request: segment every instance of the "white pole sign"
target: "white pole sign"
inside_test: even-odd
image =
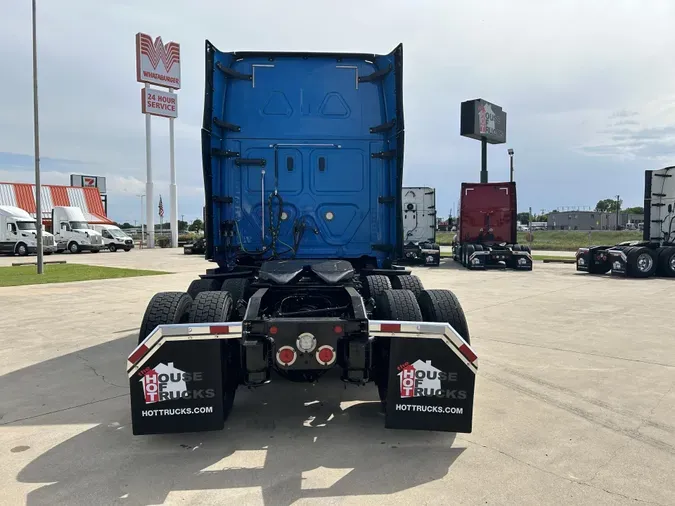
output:
[[[177,118],[177,94],[153,89],[142,88],[142,112],[145,114],[149,114],[171,118]]]
[[[152,84],[173,89],[180,89],[181,85],[180,64],[180,45],[175,42],[171,42],[163,44],[161,37],[157,37],[153,43],[151,36],[139,32],[136,36],[136,48],[137,78],[137,82]]]
[[[177,247],[178,238],[177,233],[177,194],[176,175],[174,161],[174,120],[177,116],[177,96],[173,91],[181,88],[180,57],[180,45],[175,42],[163,43],[161,37],[157,37],[154,41],[149,35],[142,33],[136,33],[136,61],[137,81],[145,84],[142,90],[142,111],[146,116],[146,155],[147,175],[146,179],[147,243],[149,248],[154,248],[154,187],[152,174],[151,137],[151,115],[169,117],[170,153],[170,190],[171,204],[170,223],[172,235],[172,247]],[[154,85],[168,88],[169,92],[154,89],[149,86]]]

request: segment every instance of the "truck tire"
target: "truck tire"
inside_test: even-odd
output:
[[[224,280],[221,287],[221,291],[226,291],[230,293],[234,304],[236,305],[239,300],[245,300],[249,287],[250,283],[247,278],[230,278]]]
[[[660,270],[663,276],[671,277],[675,277],[675,247],[663,247],[658,258]]]
[[[375,318],[381,320],[414,321],[422,321],[422,314],[418,303],[412,291],[408,290],[386,290],[376,298]],[[389,359],[390,339],[383,339],[375,344],[374,351],[376,363],[374,379],[378,389],[379,397],[386,410],[386,403],[388,390],[389,372]]]
[[[463,265],[471,270],[471,266],[469,258],[476,250],[476,246],[472,244],[467,244],[465,247],[465,261]]]
[[[159,325],[183,323],[188,323],[189,313],[193,299],[187,293],[181,292],[162,292],[154,295],[150,301],[147,307],[141,324],[138,341],[139,344]]]
[[[232,297],[228,291],[202,291],[193,300],[189,313],[188,323],[220,323],[229,321],[233,305]]]
[[[117,251],[117,246],[113,243],[108,246],[109,251],[114,253],[115,252]]]
[[[364,286],[365,292],[365,298],[376,298],[387,290],[391,290],[392,286],[390,280],[387,276],[381,275],[371,275],[366,277],[366,282]]]
[[[657,266],[657,258],[654,251],[645,247],[632,247],[626,249],[627,257],[627,263],[632,277],[641,278],[646,278],[651,276],[655,273]]]
[[[433,290],[424,290],[418,297],[418,301],[423,318],[423,321],[449,323],[466,342],[470,345],[470,336],[467,321],[459,300],[452,291],[444,289],[437,289]]]
[[[75,254],[80,253],[80,249],[78,243],[73,241],[68,245],[68,249],[70,253]]]
[[[187,292],[194,300],[199,293],[207,291],[217,291],[215,284],[213,279],[206,279],[200,278],[191,282],[187,290]]]
[[[421,281],[417,276],[413,275],[401,275],[399,276],[391,276],[390,279],[392,288],[398,290],[408,290],[412,291],[417,298],[424,289],[423,285]]]
[[[28,254],[28,250],[27,245],[21,242],[16,245],[16,253],[20,256],[27,256]]]
[[[229,321],[233,305],[232,297],[228,291],[204,291],[199,293],[192,303],[189,313],[189,323],[219,323]],[[232,410],[236,391],[238,385],[236,363],[233,356],[231,343],[225,342],[222,348],[222,358],[221,363],[223,370],[223,411],[225,421],[229,416]]]

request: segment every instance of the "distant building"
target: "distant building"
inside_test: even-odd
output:
[[[51,222],[51,214],[53,206],[66,206],[79,207],[89,223],[96,224],[109,224],[113,223],[106,215],[102,199],[98,189],[94,187],[76,187],[53,185],[41,185],[41,203],[42,219],[45,224]],[[14,206],[23,209],[36,218],[35,185],[26,183],[0,183],[0,205]]]
[[[594,211],[553,211],[548,213],[547,230],[616,230],[617,226],[617,214]],[[619,224],[620,228],[625,229],[630,222],[637,228],[639,224],[644,222],[644,215],[619,212]]]

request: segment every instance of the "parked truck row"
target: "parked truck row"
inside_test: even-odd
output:
[[[68,251],[72,253],[79,253],[85,251],[96,253],[104,249],[114,252],[119,250],[129,251],[134,247],[133,240],[118,227],[114,225],[88,223],[80,207],[56,206],[52,208],[51,219],[43,221],[43,251],[46,255]],[[37,221],[26,210],[12,206],[0,206],[0,253],[23,256],[37,253]]]
[[[645,223],[643,230],[643,240],[625,242],[615,245],[599,245],[579,249],[576,254],[576,270],[593,274],[605,274],[611,271],[611,275],[638,278],[646,278],[654,276],[675,277],[675,184],[675,167],[667,167],[662,169],[645,171],[644,199]]]

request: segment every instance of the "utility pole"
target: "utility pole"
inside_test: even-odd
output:
[[[514,150],[509,148],[508,152],[510,159],[510,182],[514,182],[514,167],[513,163],[514,159]]]
[[[33,81],[34,115],[34,135],[35,181],[36,223],[37,255],[37,274],[43,274],[43,246],[42,223],[41,189],[40,170],[39,126],[38,101],[37,55],[36,15],[36,0],[32,0],[32,21]]]
[[[616,208],[616,219],[617,221],[616,226],[616,230],[619,230],[619,222],[620,202],[620,197],[618,194],[616,197],[617,210]]]

